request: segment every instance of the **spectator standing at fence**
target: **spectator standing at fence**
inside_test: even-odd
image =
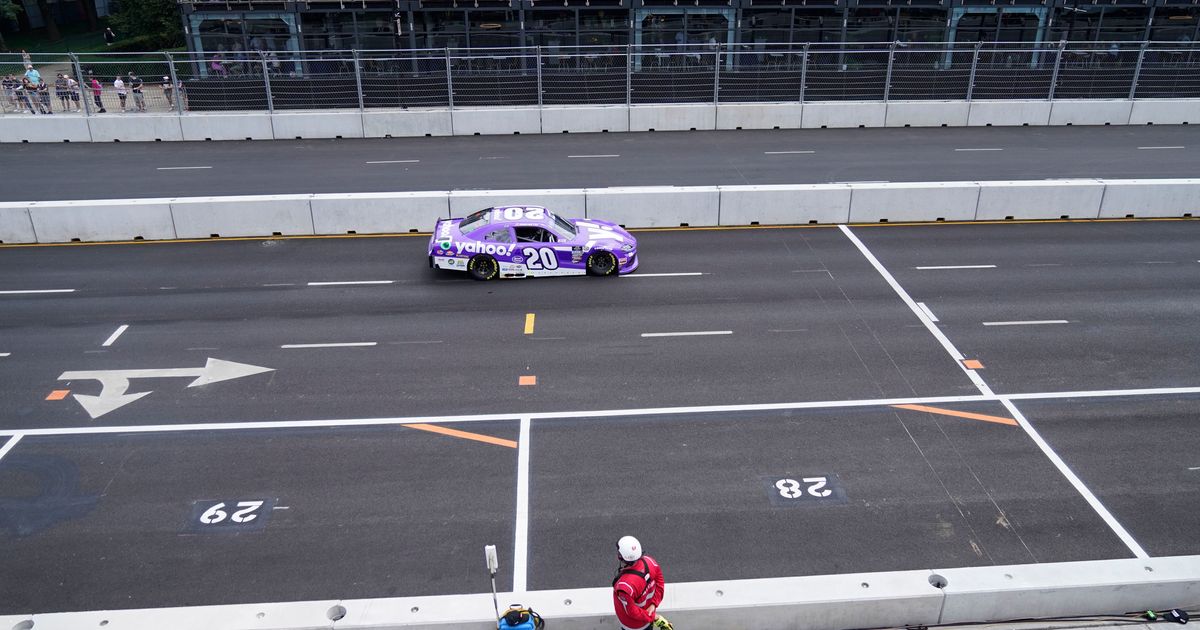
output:
[[[16,93],[16,89],[19,83],[13,75],[9,74],[4,77],[0,82],[0,86],[2,86],[4,99],[19,113],[21,109],[18,103]]]
[[[31,115],[35,113],[26,88],[27,80],[23,79],[16,79],[14,76],[13,83],[13,88],[14,100],[17,106],[18,112],[23,112],[27,110]]]
[[[37,83],[41,82],[42,78],[39,72],[30,64],[26,64],[26,71],[23,77],[36,86]]]
[[[113,86],[120,103],[121,111],[126,112],[127,93],[126,84],[118,74],[114,79]]]
[[[163,76],[162,78],[161,87],[164,97],[168,105],[168,107],[173,109],[175,107],[173,97],[174,88],[168,76]]]
[[[128,75],[130,89],[133,95],[134,104],[138,112],[146,112],[143,90],[143,81],[131,71]]]
[[[66,77],[61,73],[57,73],[54,86],[55,90],[55,96],[59,99],[61,111],[68,111],[70,97],[68,91]]]
[[[106,28],[103,35],[107,46],[111,46],[115,42],[116,38],[115,34],[111,28]]]
[[[223,57],[219,52],[212,57],[210,64],[210,69],[216,74],[223,78],[228,74],[223,63]]]
[[[52,107],[52,103],[49,85],[43,81],[39,81],[35,88],[36,90],[39,108],[42,114],[48,115],[53,113]]]
[[[76,111],[81,111],[80,96],[80,87],[78,82],[72,77],[64,75],[66,77],[68,92],[72,107]]]
[[[106,110],[103,105],[102,98],[102,86],[98,79],[93,76],[90,79],[90,84],[96,108],[98,113],[106,113]]]
[[[28,110],[30,114],[37,114],[37,110],[35,104],[37,98],[36,91],[36,85],[31,83],[27,78],[23,78],[17,89],[18,98],[20,103]]]

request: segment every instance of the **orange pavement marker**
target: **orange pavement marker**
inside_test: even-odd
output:
[[[984,365],[980,361],[973,359],[963,359],[963,364],[966,368],[974,370],[984,369]]]
[[[534,375],[519,375],[518,386],[535,386],[537,383],[537,377]]]
[[[414,429],[436,433],[453,437],[487,443],[512,448],[517,448],[518,444],[516,441],[508,440],[480,434],[456,430],[436,425],[426,424],[406,424],[402,426]]]
[[[69,394],[69,390],[53,390],[44,400],[51,401],[55,401],[64,399]]]
[[[893,407],[916,411],[921,411],[934,414],[965,418],[1013,426],[1017,426],[1018,422],[1011,418],[945,409],[920,405],[912,405],[905,404],[901,405],[893,405]]]

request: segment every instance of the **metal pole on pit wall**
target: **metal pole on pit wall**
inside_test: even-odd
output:
[[[170,53],[164,53],[167,59],[169,74],[169,79],[171,83],[171,88],[175,98],[175,106],[177,114],[182,115],[183,109],[182,86],[178,79],[173,57]]]
[[[274,114],[273,100],[266,58],[260,53],[261,61],[268,111],[270,114]]]
[[[90,98],[92,95],[90,86],[86,86],[84,76],[77,56],[73,53],[69,53],[69,58],[71,59],[77,79],[80,96],[84,106],[85,117],[92,115],[92,102]]]
[[[353,63],[354,67],[356,83],[359,111],[360,109],[360,114],[364,112],[364,99],[359,52],[356,50],[352,50]]]
[[[982,42],[976,42],[974,48],[970,72],[966,96],[966,101],[971,101],[973,97],[977,67],[981,49]]]
[[[1060,42],[1058,46],[1053,72],[1049,88],[1048,100],[1054,100],[1061,63],[1065,46],[1064,42]]]
[[[894,58],[896,50],[896,43],[894,42],[889,46],[889,51],[887,69],[885,79],[884,94],[883,99],[885,103],[889,100],[892,78],[894,62]]]
[[[805,43],[803,47],[800,92],[799,101],[802,105],[805,101],[805,97],[807,76],[809,53],[810,43]]]
[[[1129,99],[1134,99],[1136,96],[1137,89],[1144,58],[1148,42],[1142,42],[1139,50],[1135,69],[1129,93]]]
[[[535,47],[535,56],[537,84],[537,104],[540,110],[543,106],[543,86],[542,63],[542,54],[541,45]]]
[[[451,69],[451,60],[449,47],[445,47],[445,58],[446,76],[448,99],[448,106],[451,111],[454,107],[453,85]]]
[[[627,44],[626,84],[626,105],[631,107],[632,101],[632,44]]]

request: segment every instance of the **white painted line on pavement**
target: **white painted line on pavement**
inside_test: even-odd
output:
[[[567,158],[615,158],[621,156],[618,154],[597,154],[593,155],[568,155]]]
[[[23,434],[19,432],[12,434],[11,438],[5,443],[3,447],[0,447],[0,461],[10,451],[13,449],[22,438]]]
[[[705,331],[683,332],[649,333],[642,333],[640,337],[666,337],[689,336],[729,335],[733,333],[730,329],[725,331]]]
[[[392,160],[370,161],[364,162],[367,164],[384,164],[407,163],[418,163],[421,161],[416,159],[409,160]]]
[[[395,283],[393,280],[373,280],[369,281],[339,281],[317,282],[308,282],[307,286],[330,286],[353,285],[382,285]]]
[[[343,343],[326,343],[304,344],[287,344],[279,346],[282,349],[296,349],[319,348],[350,347],[367,347],[376,346],[378,342],[347,342]]]
[[[706,272],[680,272],[678,273],[652,273],[634,274],[619,276],[623,278],[635,278],[658,277],[672,277],[697,276],[706,275]]]
[[[998,151],[1003,151],[1003,148],[955,148],[954,151],[957,152],[975,152]]]
[[[518,442],[515,523],[513,574],[513,591],[518,594],[527,590],[528,527],[530,459],[530,431],[531,419],[523,416],[520,420]]]
[[[723,413],[747,411],[765,411],[883,407],[907,404],[931,405],[978,402],[995,402],[1003,398],[1014,400],[1048,400],[1120,397],[1188,395],[1200,394],[1200,387],[1178,387],[1174,388],[1039,392],[998,395],[990,394],[926,397],[741,404],[727,405],[546,412],[522,414],[505,413],[432,417],[428,416],[279,421],[219,422],[183,424],[92,426],[13,430],[0,430],[0,436],[26,435],[35,436],[80,435],[123,433],[165,433],[191,431],[261,429],[325,428],[335,427],[384,426],[417,423],[440,424],[500,421],[518,421],[525,416],[532,420],[543,419],[615,418],[654,415]],[[763,421],[774,421],[773,417],[764,415]]]
[[[102,343],[102,347],[107,347],[112,345],[129,327],[129,325],[121,325],[108,337],[106,341]]]
[[[1175,264],[1175,262],[1173,261],[1144,261],[1139,264]]]
[[[813,154],[816,152],[812,150],[796,150],[794,151],[765,151],[764,154],[767,155],[776,155],[799,154]]]
[[[275,510],[286,510],[290,509],[290,506],[273,506],[272,509]]]
[[[0,291],[0,294],[7,295],[30,294],[40,294],[63,293],[70,293],[75,291],[75,289],[49,289],[47,290],[12,290]]]
[[[156,170],[195,170],[212,169],[212,166],[180,166],[176,167],[157,167]]]
[[[1195,471],[1200,470],[1200,467],[1189,467],[1188,470],[1191,471]]]
[[[1144,550],[1128,532],[1090,490],[1048,444],[1017,408],[1009,399],[1001,397],[1000,401],[1012,415],[1044,454],[1055,466],[1060,472],[1085,499],[1114,532],[1138,558],[1149,558],[1148,554]]]
[[[7,357],[11,356],[11,353],[7,353],[7,352],[5,353],[0,353],[0,357]]]
[[[1140,146],[1137,150],[1163,150],[1180,149],[1184,149],[1186,146]]]
[[[481,157],[478,159],[483,160],[498,160],[507,159],[507,157],[503,156],[490,156],[486,157]]]
[[[939,322],[939,320],[932,312],[925,303],[921,302],[916,302],[917,305],[932,322]]]
[[[1006,326],[1029,325],[1065,324],[1070,322],[1067,320],[1027,320],[1025,321],[1006,321],[982,322],[982,326]]]
[[[996,268],[996,265],[992,264],[986,264],[982,265],[961,265],[939,266],[918,266],[914,268],[917,270],[948,270],[971,269],[983,269]]]
[[[291,286],[295,286],[295,283],[269,283],[267,284],[262,284],[261,287],[276,287]]]

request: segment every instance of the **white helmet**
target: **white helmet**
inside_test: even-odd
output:
[[[634,562],[642,557],[642,548],[639,541],[635,537],[626,535],[619,539],[617,543],[618,554],[620,558],[626,562]]]

